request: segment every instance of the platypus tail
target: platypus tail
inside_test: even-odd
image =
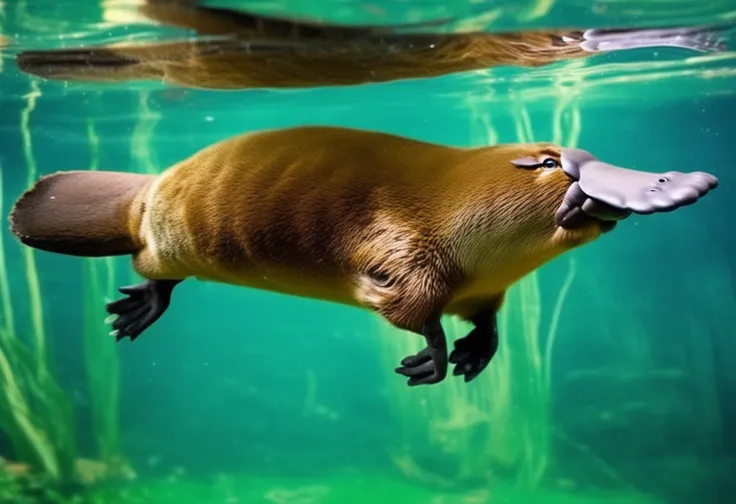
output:
[[[23,244],[41,250],[74,256],[99,257],[131,254],[139,249],[138,241],[131,230],[131,224],[137,225],[132,217],[136,213],[132,205],[136,196],[154,178],[149,175],[100,171],[67,171],[44,176],[18,199],[10,213],[11,231]]]

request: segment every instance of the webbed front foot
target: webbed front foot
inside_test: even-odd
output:
[[[182,280],[147,280],[139,284],[120,288],[119,292],[128,296],[107,304],[106,309],[110,315],[108,321],[116,317],[112,323],[112,333],[118,342],[127,336],[132,342],[144,331],[160,318],[167,309],[170,303],[172,291]]]
[[[439,319],[427,324],[422,332],[426,339],[428,346],[417,354],[404,358],[401,362],[401,367],[396,368],[396,372],[409,378],[407,384],[411,386],[433,384],[438,383],[445,379],[447,373],[448,361],[445,335]]]
[[[475,317],[474,321],[475,327],[468,335],[455,341],[453,350],[449,357],[449,362],[455,365],[453,376],[464,376],[464,381],[468,383],[476,378],[488,365],[495,355],[498,348],[498,334],[495,311],[488,311]]]
[[[409,386],[438,383],[441,379],[436,372],[436,366],[431,357],[431,352],[429,346],[418,353],[404,358],[401,362],[401,367],[397,368],[396,372],[410,378],[408,381]]]
[[[449,357],[449,362],[456,365],[453,371],[453,376],[457,376],[464,375],[464,381],[467,383],[476,378],[488,365],[493,357],[494,352],[491,346],[490,338],[486,335],[482,335],[476,327],[468,336],[459,339],[455,341],[455,348]]]

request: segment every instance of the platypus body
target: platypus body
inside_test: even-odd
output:
[[[563,253],[595,239],[632,213],[667,211],[692,203],[717,185],[717,179],[703,172],[657,174],[624,169],[603,163],[585,151],[543,143],[464,148],[439,145],[383,133],[342,128],[309,126],[251,133],[221,141],[172,166],[158,176],[102,171],[68,171],[45,176],[19,198],[11,213],[12,232],[26,245],[50,252],[88,257],[131,255],[134,269],[147,280],[139,285],[120,289],[127,297],[108,304],[117,338],[136,338],[165,312],[176,284],[191,277],[334,302],[373,310],[398,327],[424,336],[428,348],[404,359],[397,372],[409,377],[409,385],[436,383],[445,378],[449,362],[457,364],[454,373],[470,381],[487,366],[498,347],[496,317],[507,289],[525,275]],[[458,342],[450,358],[440,319],[443,314],[458,315],[477,327]]]
[[[553,29],[498,33],[478,32],[442,32],[443,21],[411,25],[361,26],[320,23],[314,21],[275,17],[239,10],[205,6],[198,0],[145,0],[136,8],[145,18],[166,26],[192,30],[201,37],[155,43],[116,44],[88,47],[22,51],[15,57],[21,71],[44,78],[67,81],[114,82],[154,80],[185,87],[210,89],[293,88],[358,85],[438,76],[501,66],[536,67],[564,60],[589,57],[597,53],[639,48],[672,46],[701,52],[720,51],[726,47],[719,35],[723,27],[705,26],[646,29]]]

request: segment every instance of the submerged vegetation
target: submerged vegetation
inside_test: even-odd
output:
[[[136,477],[121,447],[119,419],[119,366],[114,339],[107,335],[104,310],[100,309],[101,303],[115,295],[118,282],[117,258],[83,259],[81,275],[84,284],[81,364],[85,371],[94,452],[85,457],[81,455],[77,432],[79,421],[68,392],[62,387],[47,337],[47,312],[41,292],[41,282],[34,249],[6,240],[6,225],[0,232],[0,435],[6,438],[11,450],[11,460],[0,458],[0,502],[61,502],[62,494],[69,496],[96,482]],[[30,79],[30,88],[19,121],[26,180],[25,187],[30,187],[39,176],[31,130],[31,119],[41,92],[37,79]],[[132,139],[131,153],[140,171],[151,172],[151,154],[148,150],[151,122],[146,111],[146,93],[141,98],[141,118]],[[87,133],[90,152],[89,170],[99,168],[99,140],[94,121],[89,114]],[[25,297],[11,290],[10,270],[24,272]],[[0,167],[0,211],[7,216],[11,202],[2,200],[8,193],[3,183],[9,174]],[[0,48],[10,41],[2,33],[6,4],[0,3]],[[7,251],[13,251],[23,266],[11,268]],[[27,2],[19,2],[18,9],[25,11]],[[2,58],[0,53],[0,72],[4,71]]]
[[[68,479],[74,472],[75,446],[73,423],[68,400],[54,378],[46,352],[45,330],[40,296],[38,275],[33,251],[24,248],[24,260],[31,317],[30,324],[20,325],[15,317],[19,309],[13,306],[12,300],[19,298],[11,296],[8,279],[8,267],[4,252],[6,245],[0,242],[3,251],[0,255],[0,296],[3,300],[3,317],[0,332],[0,370],[2,374],[2,392],[0,396],[0,427],[8,435],[18,460],[42,471],[54,480]],[[29,173],[33,173],[35,165],[31,155],[30,138],[27,132],[28,118],[33,108],[35,96],[31,96],[20,123],[25,127],[24,136],[26,152],[31,158],[27,159]]]
[[[0,473],[13,474],[19,478],[18,489],[29,490],[44,482],[41,486],[67,490],[108,478],[131,477],[135,474],[127,463],[120,447],[118,416],[119,373],[113,338],[108,337],[105,330],[104,316],[100,316],[100,304],[106,296],[111,296],[115,286],[115,261],[111,259],[85,259],[83,276],[86,285],[84,301],[83,357],[91,408],[95,452],[92,459],[80,457],[76,432],[77,421],[69,397],[59,383],[51,354],[48,350],[45,315],[35,252],[31,247],[19,247],[24,268],[27,300],[11,294],[8,276],[9,267],[5,252],[12,246],[4,241],[4,229],[0,236],[0,298],[2,302],[0,334],[0,431],[7,436],[13,451],[13,459],[0,466]],[[20,121],[20,125],[27,176],[26,186],[30,187],[38,176],[29,121],[40,93],[37,82],[33,81]],[[89,123],[89,141],[91,152],[90,169],[96,169],[99,161],[98,143],[93,122]],[[0,207],[6,215],[9,207],[2,199],[4,171],[0,170]],[[26,312],[28,320],[20,321],[18,315]]]
[[[0,232],[0,434],[10,445],[10,459],[0,457],[0,502],[61,502],[62,494],[69,496],[96,482],[136,477],[121,447],[119,419],[119,366],[114,339],[108,336],[104,310],[99,309],[104,300],[114,296],[119,281],[115,258],[83,259],[80,273],[84,283],[82,339],[83,345],[80,359],[86,378],[93,452],[82,457],[77,431],[80,421],[68,393],[59,382],[60,377],[47,337],[47,310],[41,292],[41,281],[34,248],[19,246],[15,240],[6,240],[6,225]],[[25,171],[25,187],[30,187],[39,176],[32,135],[31,120],[41,93],[37,79],[30,79],[30,88],[25,97],[26,103],[20,115],[19,126]],[[147,150],[150,122],[144,106],[144,94],[139,125],[133,136],[131,152],[141,171],[151,172],[150,154]],[[89,169],[97,169],[99,165],[99,139],[91,114],[88,121]],[[2,200],[9,193],[4,186],[10,172],[0,168],[0,211],[6,216],[13,201]],[[11,288],[10,271],[23,271],[25,295]],[[0,2],[0,48],[10,40],[1,34],[5,16],[5,4]],[[7,252],[21,260],[19,266],[11,265]],[[25,2],[19,2],[18,9],[26,9]],[[5,70],[0,56],[0,72]]]

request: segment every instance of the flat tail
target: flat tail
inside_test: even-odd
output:
[[[149,175],[100,171],[68,171],[55,173],[41,178],[17,200],[10,214],[11,232],[24,244],[33,248],[50,252],[74,256],[91,257],[102,257],[132,254],[140,248],[131,231],[133,203],[136,196],[153,177]]]
[[[144,64],[133,55],[127,55],[117,51],[112,47],[90,47],[88,48],[20,51],[15,57],[18,68],[24,73],[46,79],[77,81],[102,82],[116,82],[130,80],[144,80],[163,77],[162,73],[152,66]],[[136,52],[134,47],[131,51]]]

